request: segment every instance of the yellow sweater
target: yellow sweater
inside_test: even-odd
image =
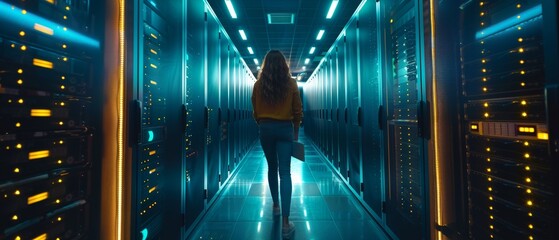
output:
[[[261,91],[261,80],[254,83],[252,95],[253,116],[256,121],[265,118],[281,120],[292,120],[295,126],[299,126],[302,119],[302,104],[300,95],[297,84],[294,79],[290,79],[287,96],[285,100],[276,106],[271,106],[264,101],[263,102]]]

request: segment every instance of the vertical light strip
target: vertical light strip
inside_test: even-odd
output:
[[[434,0],[430,0],[430,8],[431,42],[431,55],[432,77],[433,117],[434,121],[433,124],[434,138],[435,164],[436,198],[436,207],[437,223],[442,226],[444,225],[442,217],[441,201],[440,172],[440,168],[439,163],[440,159],[438,145],[438,109],[437,90],[436,67],[435,34],[435,27],[434,4]],[[437,230],[437,239],[442,239],[442,232]]]
[[[119,17],[118,21],[119,27],[119,54],[118,99],[118,113],[117,134],[118,140],[117,147],[117,234],[116,239],[118,240],[122,239],[123,201],[123,174],[124,152],[124,139],[123,135],[124,123],[124,63],[125,52],[124,48],[125,42],[125,0],[119,0]]]

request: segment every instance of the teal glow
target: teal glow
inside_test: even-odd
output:
[[[489,27],[477,32],[475,36],[477,40],[482,39],[512,27],[536,17],[542,15],[542,8],[541,4],[540,4],[525,11],[521,13],[517,14]],[[520,16],[520,18],[517,17]]]
[[[146,240],[148,236],[148,230],[149,229],[145,228],[141,231],[142,236],[142,240]]]
[[[153,131],[149,130],[148,133],[149,138],[148,136],[148,142],[149,142],[153,141],[154,137],[154,135]]]
[[[5,24],[9,24],[13,28],[19,28],[27,30],[34,30],[35,24],[39,24],[45,27],[52,29],[53,33],[52,35],[47,35],[67,42],[72,42],[86,45],[97,48],[100,46],[99,41],[72,30],[68,29],[63,26],[51,21],[29,12],[23,14],[21,9],[0,1],[0,20]]]

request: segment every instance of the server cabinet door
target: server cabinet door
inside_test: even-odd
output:
[[[187,120],[185,131],[185,147],[184,147],[186,162],[186,169],[185,190],[186,198],[183,204],[185,211],[185,231],[204,210],[204,134],[204,127],[205,120],[204,113],[204,49],[204,37],[205,31],[204,26],[205,6],[203,1],[187,1],[187,37],[186,41],[188,58],[187,65],[185,116]]]
[[[519,3],[507,1],[494,1],[489,4],[475,1],[462,11],[463,17],[472,20],[467,24],[463,24],[461,56],[462,63],[463,123],[465,158],[467,162],[469,216],[470,238],[521,239],[552,239],[557,231],[551,227],[557,222],[556,209],[556,186],[553,180],[557,170],[554,166],[556,159],[552,159],[549,141],[549,124],[546,120],[551,111],[557,111],[557,102],[545,102],[546,74],[557,69],[545,67],[544,57],[548,47],[557,48],[556,40],[550,45],[546,45],[544,22],[547,15],[542,15],[543,1],[531,1]]]
[[[219,71],[220,49],[220,32],[218,23],[213,15],[207,12],[207,18],[206,47],[206,55],[205,60],[207,65],[206,68],[205,92],[206,104],[206,121],[205,138],[206,164],[207,200],[211,200],[219,188],[219,170],[220,166],[219,141],[219,121],[218,117],[220,90],[220,75]]]
[[[424,166],[426,159],[423,140],[420,130],[422,108],[424,81],[419,73],[422,63],[421,53],[422,49],[421,42],[422,33],[419,15],[422,11],[420,1],[382,1],[386,22],[383,23],[386,39],[384,45],[385,51],[386,85],[387,127],[386,131],[387,139],[388,160],[386,181],[388,186],[386,204],[386,222],[389,228],[399,237],[403,239],[427,239],[429,233],[423,229],[427,226],[426,208],[428,205],[428,197],[425,193],[427,189],[425,174],[427,170]]]
[[[379,65],[378,31],[377,24],[377,3],[368,0],[359,12],[359,39],[360,65],[362,109],[362,129],[363,185],[363,198],[377,215],[377,217],[382,216],[383,189],[383,181],[384,157],[382,153],[382,131],[379,125],[379,111],[382,111],[381,102],[383,96]]]
[[[228,116],[229,108],[229,91],[228,91],[230,79],[230,49],[229,40],[222,36],[221,41],[221,49],[220,68],[221,80],[220,107],[218,111],[218,119],[220,122],[220,138],[221,158],[221,162],[220,179],[222,183],[229,177],[229,131],[229,120]]]
[[[99,172],[101,143],[100,134],[101,111],[102,65],[100,58],[100,42],[94,32],[104,32],[95,26],[103,26],[103,22],[93,22],[93,16],[103,14],[98,11],[103,2],[29,1],[0,1],[0,123],[0,196],[0,239],[22,239],[71,238],[75,239],[98,238],[94,232],[98,227],[95,222],[100,216],[92,210],[99,207],[99,199],[91,194],[100,194]]]
[[[361,182],[361,170],[362,160],[361,155],[362,137],[360,117],[361,105],[361,85],[359,71],[359,43],[358,38],[359,30],[357,25],[358,21],[356,17],[352,17],[346,30],[346,51],[347,91],[347,117],[348,121],[347,125],[347,134],[348,170],[347,174],[349,182],[353,189],[358,194],[360,194]]]
[[[338,133],[339,137],[338,146],[338,163],[335,165],[346,180],[347,176],[347,119],[347,95],[346,88],[347,90],[346,74],[345,41],[343,37],[336,44],[336,61],[338,96]]]
[[[332,157],[331,161],[336,168],[338,165],[340,151],[339,146],[339,121],[340,123],[339,116],[339,90],[338,86],[339,84],[338,80],[337,59],[335,51],[331,53],[329,61],[330,61],[331,77],[330,82],[332,98],[332,142],[333,146],[332,153]]]

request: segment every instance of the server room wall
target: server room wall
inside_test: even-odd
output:
[[[188,235],[191,227],[215,200],[216,195],[228,180],[256,139],[256,128],[250,114],[249,98],[255,79],[211,10],[204,1],[36,1],[1,0],[0,5],[0,60],[1,138],[2,172],[0,179],[1,202],[0,219],[0,238],[14,239],[49,238],[100,239],[179,239]]]
[[[557,146],[556,126],[557,110],[557,65],[557,31],[541,29],[557,29],[557,3],[548,1],[364,1],[305,85],[305,131],[362,203],[391,236],[398,239],[488,239],[537,238],[552,239],[556,234],[556,207],[548,204],[557,200],[557,188],[553,174],[557,169]]]

